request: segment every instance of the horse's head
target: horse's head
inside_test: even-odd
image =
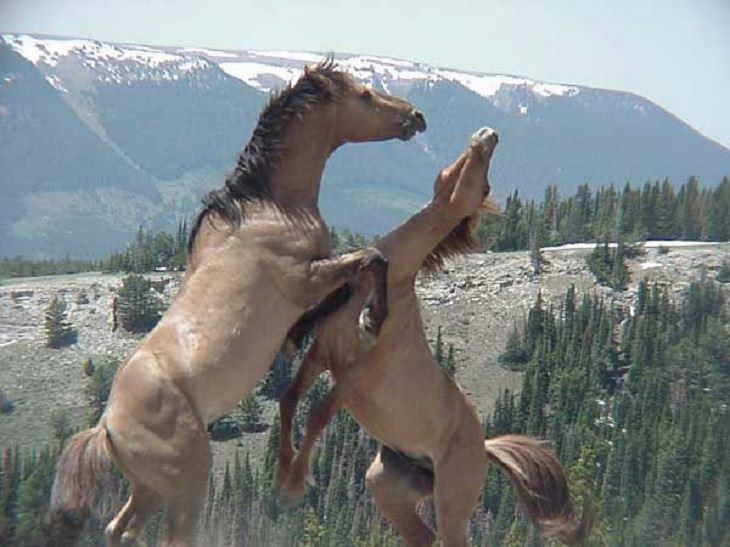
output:
[[[432,205],[452,227],[448,235],[440,241],[423,262],[422,269],[428,272],[436,271],[441,268],[448,257],[473,251],[477,243],[473,236],[473,229],[480,212],[495,212],[499,209],[489,197],[490,187],[488,179],[488,172],[491,158],[498,141],[497,133],[486,126],[473,134],[468,148],[453,164],[443,169],[435,181]]]
[[[324,102],[331,115],[332,133],[335,147],[348,142],[363,142],[387,140],[396,138],[407,140],[426,129],[426,122],[423,114],[406,101],[375,90],[368,86],[360,84],[330,61],[307,68],[301,80],[307,80],[325,93],[331,100]]]
[[[402,99],[377,91],[369,86],[361,85],[350,79],[349,86],[344,90],[336,106],[336,134],[340,142],[352,142],[379,141],[397,138],[405,141],[411,139],[417,132],[423,132],[426,128],[426,121],[424,115],[408,102]]]
[[[477,214],[480,209],[490,209],[494,207],[488,199],[490,188],[488,174],[491,158],[498,141],[497,133],[489,127],[483,127],[472,135],[470,144],[467,150],[456,162],[441,172],[434,183],[434,201],[442,203],[449,214],[461,218]]]

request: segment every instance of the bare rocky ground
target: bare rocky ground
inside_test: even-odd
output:
[[[585,264],[586,251],[545,251],[544,256],[549,262],[539,277],[532,276],[528,254],[524,252],[470,255],[451,262],[446,270],[433,276],[420,278],[417,284],[429,339],[435,339],[438,326],[442,327],[444,343],[454,343],[457,362],[457,379],[483,416],[490,411],[498,392],[505,387],[519,387],[520,375],[498,365],[498,357],[515,322],[522,319],[540,291],[545,301],[558,304],[571,283],[579,290],[587,289],[604,295],[621,315],[629,313],[638,281],[644,277],[667,284],[677,293],[704,273],[713,276],[724,260],[730,256],[730,244],[719,245],[676,248],[665,254],[650,250],[643,256],[629,262],[632,275],[631,287],[618,295],[596,285]],[[11,446],[41,447],[52,438],[52,415],[65,410],[77,427],[86,426],[88,413],[84,391],[87,381],[81,364],[88,357],[99,364],[109,359],[121,359],[139,343],[141,337],[118,331],[112,334],[109,323],[109,302],[112,291],[120,286],[122,275],[89,274],[4,280],[0,286],[0,387],[14,404],[14,412],[0,416],[0,448]],[[50,298],[57,293],[67,301],[70,321],[78,331],[78,341],[68,348],[53,350],[43,347],[43,312]],[[267,436],[266,431],[221,443],[213,443],[218,465],[238,447],[248,449],[254,459],[263,452]],[[181,274],[154,274],[153,279],[166,282],[160,297],[169,301],[179,286]],[[276,410],[272,403],[265,403],[265,419],[270,424]]]

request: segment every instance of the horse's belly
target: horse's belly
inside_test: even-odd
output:
[[[431,356],[425,353],[422,360],[419,355],[409,357],[394,351],[392,359],[374,362],[359,363],[362,373],[349,380],[358,384],[346,402],[347,409],[368,433],[384,444],[408,453],[430,456],[448,426],[450,409],[445,382],[442,373],[426,361]]]

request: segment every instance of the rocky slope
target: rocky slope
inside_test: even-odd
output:
[[[618,294],[597,286],[585,265],[585,249],[543,251],[548,263],[544,273],[538,277],[532,276],[529,258],[525,252],[470,255],[451,262],[446,270],[434,276],[419,278],[417,287],[430,340],[435,338],[438,326],[442,327],[444,341],[455,345],[457,362],[457,379],[473,401],[482,416],[489,412],[499,389],[519,386],[519,374],[502,368],[497,361],[513,324],[522,319],[540,291],[546,302],[558,303],[567,288],[573,283],[578,289],[598,292],[611,301],[617,314],[629,315],[637,282],[644,278],[668,284],[676,294],[691,281],[704,274],[713,276],[724,260],[730,257],[730,243],[677,247],[664,255],[650,248],[645,255],[629,262],[632,273],[632,287]],[[52,437],[51,417],[58,411],[67,411],[77,427],[86,424],[87,407],[83,392],[87,380],[82,371],[82,361],[88,357],[100,364],[108,359],[120,359],[137,345],[141,338],[119,331],[110,333],[109,318],[110,292],[121,285],[121,275],[90,274],[6,280],[0,286],[0,387],[13,402],[16,410],[0,417],[0,448],[17,444],[24,447],[41,446]],[[52,294],[59,294],[68,304],[70,320],[78,331],[78,343],[65,349],[53,350],[43,347],[42,319],[44,310]],[[214,444],[218,463],[239,444],[248,447],[252,454],[262,454],[267,437],[265,433],[246,434],[240,439]],[[155,280],[162,281],[160,297],[169,301],[179,286],[181,274],[154,274]],[[265,403],[265,418],[270,424],[276,409],[272,403]]]

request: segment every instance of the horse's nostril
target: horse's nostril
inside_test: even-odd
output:
[[[416,129],[421,132],[426,130],[427,125],[425,117],[422,112],[416,110],[412,113],[416,121]]]

